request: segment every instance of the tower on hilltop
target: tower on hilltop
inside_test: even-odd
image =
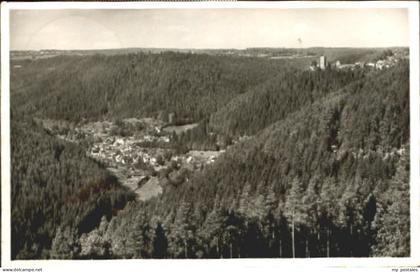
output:
[[[321,70],[325,70],[327,66],[326,56],[325,58],[325,56],[321,56],[320,59],[320,61],[319,66]]]

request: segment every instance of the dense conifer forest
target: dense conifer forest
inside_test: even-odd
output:
[[[165,52],[160,54],[135,54],[111,56],[96,55],[88,57],[68,56],[61,56],[50,59],[23,62],[25,69],[17,70],[11,81],[17,95],[13,102],[20,107],[24,105],[26,113],[50,118],[77,121],[84,119],[97,119],[107,116],[114,117],[157,116],[161,113],[175,113],[179,120],[198,121],[210,115],[234,97],[278,74],[296,67],[303,67],[307,61],[300,60],[288,61],[269,60],[254,58],[224,57]]]
[[[306,69],[315,58],[277,59],[164,52],[155,54],[140,53],[82,56],[61,56],[45,59],[19,61],[23,68],[12,71],[11,79],[12,201],[12,259],[52,258],[56,259],[161,258],[269,258],[410,256],[409,153],[409,64],[405,59],[386,69],[311,70]],[[139,201],[104,164],[88,156],[84,145],[64,140],[39,124],[38,119],[63,121],[74,125],[101,120],[132,118],[150,117],[178,125],[196,123],[195,127],[182,133],[170,135],[170,143],[160,144],[160,148],[169,148],[176,155],[192,150],[225,150],[214,162],[189,173],[179,182],[166,182],[161,194],[146,201]],[[368,61],[388,53],[377,50],[347,49],[345,57]],[[158,172],[151,175],[159,179],[171,180],[169,173]],[[337,59],[340,51],[321,49]],[[175,120],[167,120],[171,113]]]
[[[54,233],[50,230],[56,230],[62,227],[69,237],[78,237],[81,233],[92,230],[99,223],[102,216],[110,217],[125,206],[128,201],[133,199],[132,195],[118,184],[115,178],[108,173],[100,166],[87,158],[84,151],[78,146],[60,141],[48,134],[31,121],[20,120],[19,124],[13,122],[11,130],[12,176],[13,177],[11,202],[12,208],[12,236],[14,240],[12,247],[12,255],[17,258],[24,258],[46,257],[45,249],[50,248]],[[73,252],[68,252],[70,258]]]

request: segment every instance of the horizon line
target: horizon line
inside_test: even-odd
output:
[[[239,48],[228,47],[212,48],[198,48],[190,47],[192,48],[179,47],[181,48],[173,47],[122,47],[108,48],[86,49],[80,49],[82,48],[74,49],[65,49],[53,48],[31,49],[10,49],[10,52],[15,51],[41,51],[45,50],[58,51],[84,51],[107,50],[121,50],[126,49],[124,50],[133,49],[152,49],[159,50],[157,49],[172,50],[237,50],[260,49],[321,49],[319,48],[326,49],[373,49],[396,48],[409,48],[409,45],[393,45],[391,46],[336,46],[338,47],[330,46],[321,46],[299,47],[268,47],[262,46]]]

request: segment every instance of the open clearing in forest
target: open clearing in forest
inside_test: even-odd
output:
[[[163,131],[170,133],[171,133],[175,132],[177,135],[194,128],[198,126],[198,123],[191,123],[193,124],[189,124],[177,126],[170,126],[163,128]]]

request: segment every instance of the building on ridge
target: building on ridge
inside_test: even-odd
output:
[[[335,64],[335,65],[338,69],[339,67],[340,69],[341,63],[338,59]]]

